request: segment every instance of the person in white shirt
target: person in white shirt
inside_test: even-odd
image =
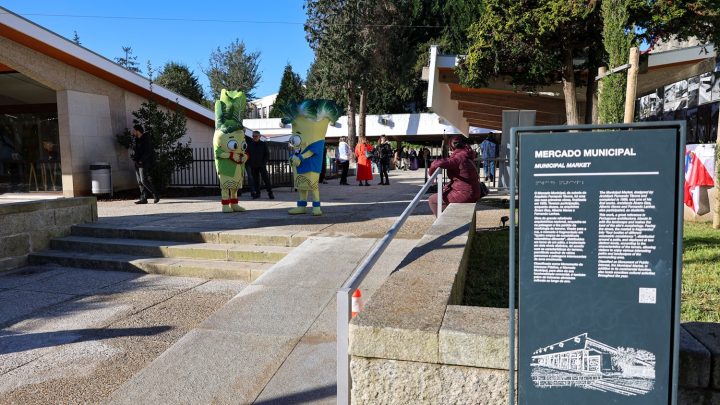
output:
[[[340,140],[339,145],[335,152],[335,158],[337,162],[338,168],[341,172],[340,185],[348,185],[347,180],[348,171],[349,167],[350,149],[349,145],[347,142],[347,137],[341,137]]]

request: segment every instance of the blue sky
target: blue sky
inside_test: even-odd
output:
[[[196,73],[208,94],[207,78],[201,69],[207,68],[210,53],[218,47],[225,47],[237,38],[244,42],[249,52],[260,51],[261,80],[254,92],[257,98],[277,92],[285,65],[290,62],[294,71],[304,79],[314,56],[307,43],[303,29],[305,14],[302,0],[282,0],[201,2],[137,0],[113,1],[99,0],[2,0],[1,6],[71,40],[76,30],[83,46],[112,60],[123,55],[121,47],[130,45],[144,73],[147,60],[151,61],[156,70],[171,60],[183,63]],[[165,21],[161,19],[179,19],[182,21]]]

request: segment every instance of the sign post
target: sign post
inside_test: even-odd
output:
[[[627,125],[513,128],[512,168],[519,181],[519,300],[517,368],[518,404],[582,403],[587,404],[676,404],[677,390],[681,259],[682,249],[682,197],[685,127],[681,121]],[[510,286],[514,286],[515,228],[511,222]],[[514,358],[511,362],[511,404],[514,398]],[[514,326],[511,321],[511,353],[514,357]],[[511,294],[511,310],[514,315],[514,294]],[[511,197],[511,214],[515,204]]]

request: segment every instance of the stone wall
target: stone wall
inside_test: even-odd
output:
[[[97,206],[95,197],[82,197],[78,198],[66,198],[16,203],[6,204],[0,204],[0,267],[0,271],[7,270],[27,265],[27,258],[30,253],[47,249],[51,238],[66,236],[70,233],[70,227],[76,224],[92,222],[97,220]]]
[[[509,314],[506,308],[467,307],[459,305],[465,277],[469,242],[475,232],[475,204],[451,204],[401,265],[373,295],[365,308],[350,324],[351,396],[353,404],[503,404],[508,402],[509,344]],[[685,323],[681,329],[678,405],[720,405],[720,324],[706,323]]]

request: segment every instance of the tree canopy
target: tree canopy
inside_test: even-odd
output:
[[[486,0],[479,20],[470,26],[469,33],[471,44],[460,70],[461,83],[471,87],[485,86],[492,77],[507,75],[515,86],[529,90],[552,83],[560,76],[565,97],[567,122],[574,125],[579,122],[576,103],[575,58],[585,56],[589,61],[597,58],[588,58],[588,53],[602,48],[601,40],[602,22],[598,1],[574,0],[540,0],[519,2],[512,0]]]
[[[202,103],[204,96],[203,90],[198,79],[188,66],[178,62],[168,62],[163,67],[155,80],[157,84],[184,96],[198,103]]]
[[[219,47],[211,53],[209,60],[209,67],[205,72],[208,77],[211,89],[211,95],[213,99],[218,99],[222,89],[244,92],[249,100],[255,97],[253,92],[261,78],[261,74],[258,70],[260,55],[260,51],[252,52],[248,52],[243,41],[237,39],[223,49]]]
[[[305,98],[305,91],[302,80],[299,75],[293,72],[291,64],[288,62],[285,66],[279,90],[274,105],[281,106],[291,103],[297,103],[301,101]],[[282,118],[283,115],[278,108],[273,107],[268,117],[275,118]]]

